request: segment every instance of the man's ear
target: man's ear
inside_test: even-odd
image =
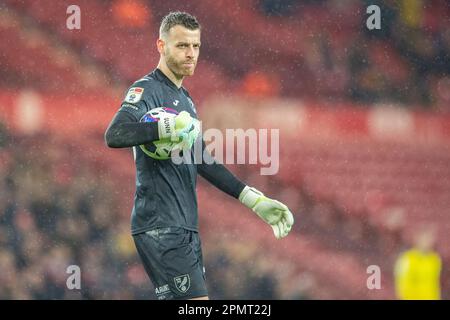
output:
[[[159,38],[156,43],[158,52],[161,54],[165,53],[164,52],[164,48],[165,44],[164,40],[163,40],[160,38]]]

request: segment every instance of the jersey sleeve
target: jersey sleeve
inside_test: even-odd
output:
[[[114,116],[105,133],[105,139],[106,143],[109,147],[116,148],[129,147],[144,144],[159,139],[158,130],[158,125],[156,122],[150,123],[140,122],[140,120],[152,107],[153,95],[157,94],[148,81],[138,81],[129,88],[121,104],[120,108]]]
[[[126,112],[132,115],[134,120],[137,122],[152,108],[151,103],[151,95],[154,94],[152,89],[149,85],[149,81],[138,81],[131,86],[127,91],[122,102],[120,107],[119,112]]]
[[[201,176],[209,182],[220,190],[231,196],[238,199],[240,194],[246,185],[240,180],[222,164],[218,163],[211,155],[206,149],[205,143],[202,139],[202,153],[205,158],[203,159],[202,163],[197,165],[197,169],[200,176]]]

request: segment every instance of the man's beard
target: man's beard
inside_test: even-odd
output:
[[[168,67],[177,78],[180,78],[185,76],[189,76],[193,74],[195,69],[195,62],[193,67],[191,73],[188,69],[184,68],[183,63],[185,63],[185,61],[178,61],[173,58],[170,54],[166,54],[166,63]]]

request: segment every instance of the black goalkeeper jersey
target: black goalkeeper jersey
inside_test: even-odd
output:
[[[158,127],[157,122],[146,123],[139,121],[147,112],[154,108],[161,107],[172,108],[178,112],[185,111],[189,112],[193,118],[197,118],[195,106],[189,94],[183,87],[179,88],[157,68],[154,71],[136,82],[130,87],[119,110],[110,124],[105,134],[106,143],[113,148],[133,147],[136,169],[136,189],[131,219],[131,230],[133,235],[157,228],[170,227],[179,227],[190,230],[198,231],[198,216],[196,191],[197,173],[221,190],[233,197],[238,198],[245,185],[221,164],[217,163],[205,149],[205,142],[201,141],[201,148],[202,159],[197,165],[194,159],[195,148],[191,149],[190,154],[183,156],[191,159],[180,164],[175,164],[172,159],[164,160],[156,160],[145,154],[138,146],[158,139]]]
[[[176,164],[171,160],[156,160],[148,156],[140,148],[135,146],[133,152],[135,157],[136,171],[136,190],[131,219],[132,235],[160,227],[176,226],[191,230],[197,231],[198,222],[196,188],[197,169],[195,164]],[[157,69],[152,72],[132,85],[129,89],[120,110],[131,114],[136,122],[140,121],[144,114],[154,108],[161,107],[171,108],[179,112],[186,111],[190,113],[192,117],[197,118],[195,106],[187,91],[183,87],[179,88],[164,75],[161,70]]]

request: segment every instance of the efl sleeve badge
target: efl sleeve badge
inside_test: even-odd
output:
[[[135,103],[141,100],[142,95],[144,91],[144,88],[138,87],[132,87],[134,88],[130,88],[126,96],[125,101],[126,102],[131,103]]]

